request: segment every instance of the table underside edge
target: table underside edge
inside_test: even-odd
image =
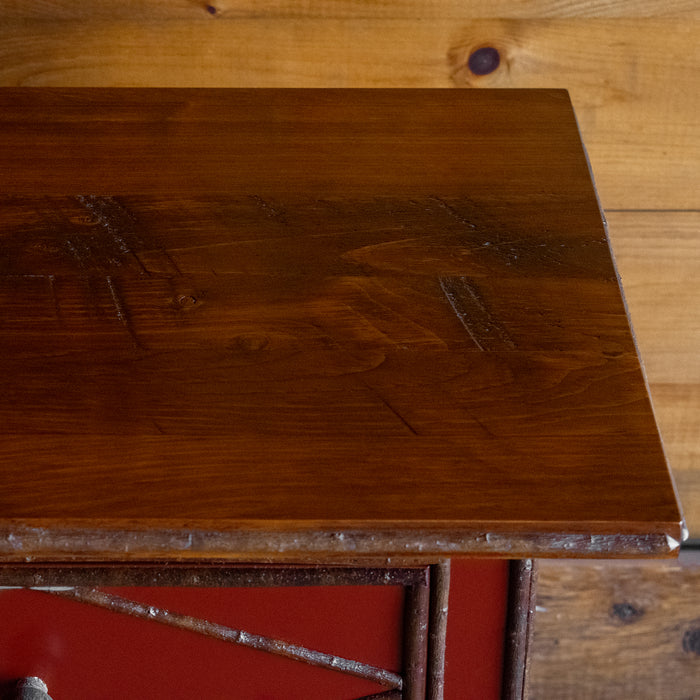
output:
[[[678,555],[685,530],[682,522],[640,523],[531,523],[485,522],[464,524],[416,523],[302,523],[232,522],[212,524],[192,522],[55,521],[33,520],[0,522],[0,562],[83,561],[201,561],[294,562],[299,563],[380,561],[385,564],[428,563],[447,557],[501,558],[505,559],[540,558],[672,558]]]

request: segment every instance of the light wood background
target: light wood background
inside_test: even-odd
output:
[[[700,108],[700,0],[299,0],[93,0],[90,4],[64,0],[0,0],[0,85],[55,86],[227,86],[562,87],[570,90],[599,190],[660,425],[692,538],[700,539],[700,134],[698,127]],[[564,606],[559,631],[545,615],[534,646],[533,693],[539,698],[602,698],[608,680],[597,657],[571,654],[571,645],[553,644],[553,639],[589,637],[594,620],[579,602],[593,590],[604,596],[609,575],[551,564],[541,574],[544,595]],[[478,78],[466,66],[471,51],[484,46],[494,46],[502,56],[498,70]],[[700,697],[700,691],[667,688],[660,696],[649,682],[634,698]],[[700,656],[688,651],[674,673],[698,673]],[[618,581],[640,581],[643,577],[636,569],[615,569]],[[564,672],[575,694],[565,694],[555,682]],[[619,663],[645,665],[648,660],[626,656]],[[569,584],[578,576],[584,583],[574,590]],[[578,614],[586,624],[578,627],[571,622]],[[667,601],[671,585],[657,595]],[[675,586],[689,595],[693,586]],[[663,674],[663,660],[653,660]]]

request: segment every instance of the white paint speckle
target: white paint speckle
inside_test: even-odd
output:
[[[680,547],[680,543],[669,535],[666,535],[666,539],[668,546],[671,551],[674,551]]]

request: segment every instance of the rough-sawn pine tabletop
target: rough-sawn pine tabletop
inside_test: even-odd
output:
[[[677,553],[682,523],[576,122],[566,91],[46,89],[0,90],[0,513],[0,556],[4,561],[173,559],[281,560],[294,561],[384,559],[406,561],[464,554],[495,556],[663,556]]]

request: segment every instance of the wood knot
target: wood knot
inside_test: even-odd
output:
[[[630,624],[635,622],[643,616],[645,611],[641,608],[635,606],[628,602],[618,603],[612,605],[610,612],[611,617],[625,624]]]
[[[254,354],[263,350],[269,345],[270,339],[267,335],[256,333],[244,333],[233,338],[229,345],[230,350],[242,354]]]
[[[197,298],[191,295],[185,294],[177,296],[176,301],[177,305],[181,308],[190,308],[196,306],[198,302]]]
[[[494,72],[500,66],[500,55],[497,49],[490,46],[475,49],[469,56],[467,64],[469,69],[474,75],[481,76]]]
[[[497,32],[488,42],[484,42],[481,36],[465,37],[464,41],[456,44],[448,50],[447,61],[451,80],[456,86],[475,87],[487,87],[508,86],[512,59],[512,47],[507,37],[500,37]]]
[[[696,620],[684,633],[682,641],[682,645],[684,652],[694,654],[700,657],[700,620]]]

